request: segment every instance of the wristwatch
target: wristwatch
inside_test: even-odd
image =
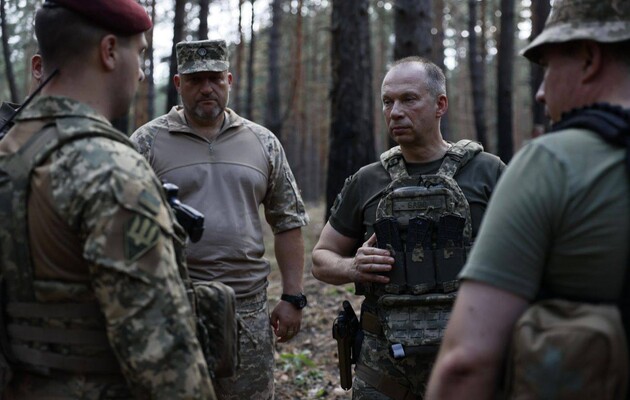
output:
[[[297,294],[299,295],[294,295],[282,294],[281,296],[281,300],[285,301],[290,303],[299,310],[303,309],[307,304],[307,300],[306,296],[302,293]]]

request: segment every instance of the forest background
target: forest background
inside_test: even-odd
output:
[[[543,132],[547,124],[543,107],[532,100],[542,78],[542,70],[517,54],[539,33],[550,10],[550,0],[139,0],[154,21],[154,28],[146,34],[149,45],[145,58],[145,77],[127,116],[111,122],[128,135],[144,123],[167,112],[179,100],[171,79],[176,72],[174,45],[181,40],[225,39],[229,45],[231,70],[234,76],[229,106],[244,117],[266,126],[280,138],[313,220],[305,230],[307,257],[305,289],[310,301],[301,333],[290,344],[278,347],[277,399],[351,397],[339,388],[334,343],[330,335],[330,324],[342,299],[352,292],[352,286],[333,288],[315,281],[310,274],[310,254],[329,209],[347,177],[364,165],[377,160],[380,153],[392,145],[381,113],[380,84],[390,62],[412,54],[426,57],[445,69],[450,110],[442,121],[442,133],[447,140],[472,139],[481,142],[487,151],[499,155],[505,163],[531,138]],[[44,0],[0,0],[0,33],[3,47],[0,59],[0,100],[21,103],[30,87],[30,57],[38,50],[33,31],[33,14]],[[279,298],[279,276],[275,268],[269,298]]]

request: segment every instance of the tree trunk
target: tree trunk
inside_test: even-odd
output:
[[[244,39],[242,27],[242,12],[244,4],[244,0],[239,0],[238,29],[239,40],[236,47],[235,64],[234,68],[232,68],[233,80],[231,92],[232,102],[231,108],[238,113],[242,113],[242,98],[241,94],[242,80],[242,71],[244,44]]]
[[[5,6],[5,0],[0,0],[0,28],[2,36],[2,41],[3,53],[5,64],[5,71],[10,92],[11,101],[14,103],[18,103],[21,101],[21,97],[18,92],[17,86],[10,55],[11,55],[11,50],[9,46],[9,38]]]
[[[515,28],[514,24],[515,16],[514,9],[515,5],[513,0],[501,0],[501,22],[499,40],[498,58],[497,91],[497,107],[498,155],[505,163],[509,162],[513,154],[513,126],[512,103],[513,75],[514,57],[514,40]]]
[[[432,61],[441,68],[446,75],[446,69],[444,59],[444,50],[445,52],[444,41],[445,37],[444,32],[444,25],[443,27],[445,3],[444,0],[434,0],[433,27],[435,34],[432,33]],[[448,112],[441,118],[440,125],[442,135],[444,139],[449,139],[451,136],[449,118],[450,113]],[[447,94],[448,92],[448,80],[447,83]]]
[[[369,29],[368,0],[332,0],[332,48],[331,60],[332,66],[331,119],[326,198],[327,196],[327,220],[329,216],[330,209],[346,178],[362,166],[374,161],[373,121],[369,117],[372,113],[372,105],[369,101],[371,88],[369,77],[371,72],[371,61],[369,50]]]
[[[178,104],[178,93],[171,80],[174,75],[177,74],[176,44],[183,40],[186,11],[185,10],[186,0],[175,0],[175,11],[173,27],[173,42],[170,60],[170,67],[169,82],[167,86],[167,92],[166,113],[174,106]]]
[[[206,40],[208,37],[208,19],[210,0],[199,0],[199,5],[200,9],[199,14],[199,21],[198,40]]]
[[[477,40],[476,25],[477,27],[477,0],[468,0],[469,10],[468,28],[469,34],[469,53],[468,57],[469,63],[472,92],[473,112],[477,140],[483,145],[487,145],[486,134],[485,87],[485,74],[484,67],[485,61],[479,51],[479,46]],[[482,45],[484,40],[482,36]]]
[[[418,56],[430,58],[432,54],[432,44],[431,29],[433,25],[432,21],[433,17],[432,13],[431,0],[395,0],[395,35],[396,39],[394,47],[394,61],[409,56]]]
[[[542,0],[532,2],[532,30],[530,38],[530,42],[542,31],[545,22],[549,14],[551,7],[549,1]],[[533,122],[534,130],[531,136],[536,136],[544,132],[544,127],[548,124],[548,120],[545,115],[545,109],[543,104],[533,100],[532,107]],[[530,63],[530,76],[532,99],[535,99],[536,94],[539,87],[542,82],[544,72],[542,67],[534,63]]]
[[[280,85],[279,51],[281,44],[281,37],[280,33],[282,21],[282,0],[273,0],[271,4],[272,22],[270,28],[270,35],[268,45],[268,68],[267,97],[265,119],[265,126],[275,134],[280,139],[281,143],[286,144],[286,139],[283,134],[282,129],[283,122],[281,118]]]
[[[145,75],[144,79],[140,84],[135,99],[134,126],[134,130],[147,122],[153,118],[153,113],[152,104],[154,100],[153,59],[153,28],[145,34],[147,42],[147,49],[145,53],[145,59],[142,67]],[[155,18],[155,0],[147,0],[145,6],[149,8],[152,20]]]
[[[246,93],[245,118],[249,119],[253,119],[253,105],[254,101],[253,97],[254,75],[255,46],[256,42],[256,36],[254,31],[255,13],[254,4],[255,0],[250,0],[251,8],[250,34],[249,55],[247,66],[247,82]]]

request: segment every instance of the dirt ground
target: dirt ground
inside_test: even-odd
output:
[[[351,399],[351,391],[345,391],[340,387],[337,361],[337,343],[332,337],[332,324],[339,310],[343,300],[350,300],[357,311],[361,298],[353,295],[353,285],[335,286],[323,283],[314,278],[311,273],[311,251],[323,227],[324,205],[307,207],[311,222],[303,231],[305,242],[305,260],[304,283],[305,294],[308,298],[308,306],[304,309],[301,332],[289,342],[276,344],[276,368],[275,372],[276,400],[329,399]],[[271,231],[265,233],[266,256],[272,263],[269,291],[270,307],[274,306],[282,291],[279,272],[273,256],[273,244]]]

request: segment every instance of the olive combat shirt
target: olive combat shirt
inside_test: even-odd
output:
[[[616,300],[621,292],[628,255],[630,193],[624,158],[627,150],[606,143],[595,133],[580,129],[568,129],[537,138],[519,152],[510,163],[497,188],[468,261],[461,274],[461,278],[481,281],[523,297],[530,301],[535,299],[542,287],[552,295],[600,300]]]
[[[95,136],[75,140],[54,151],[44,163],[33,170],[27,207],[29,239],[33,263],[35,298],[42,303],[97,303],[103,314],[91,316],[87,321],[71,320],[80,327],[89,327],[97,318],[104,318],[109,343],[119,363],[121,374],[112,376],[83,373],[65,373],[42,376],[17,369],[9,388],[14,398],[74,398],[91,399],[130,398],[129,390],[139,399],[215,399],[205,360],[195,336],[194,318],[177,268],[174,247],[174,235],[172,215],[164,200],[159,182],[144,159],[129,145],[107,138]],[[123,134],[115,130],[107,120],[86,105],[66,97],[39,97],[19,115],[14,126],[0,144],[0,154],[13,154],[46,124],[66,133],[110,130],[120,134],[122,142],[128,141]],[[59,352],[71,355],[79,349],[70,347]],[[145,236],[138,232],[138,222],[147,229]]]
[[[183,108],[177,105],[168,113],[140,127],[131,137],[140,152],[149,162],[160,179],[178,186],[180,200],[203,213],[205,217],[205,229],[200,242],[187,244],[187,258],[191,279],[205,281],[217,280],[233,288],[239,299],[260,293],[266,289],[271,264],[264,257],[263,233],[258,208],[263,205],[266,219],[274,234],[307,225],[308,220],[303,202],[280,142],[270,131],[237,115],[227,107],[223,125],[217,136],[210,141],[195,133],[186,123]]]

